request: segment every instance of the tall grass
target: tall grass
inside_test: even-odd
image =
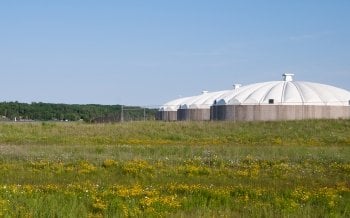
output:
[[[308,120],[306,121],[266,122],[244,122],[240,123],[226,122],[136,122],[113,124],[55,123],[22,123],[0,124],[0,144],[25,145],[246,145],[310,145],[314,146],[345,145],[350,145],[350,120]]]
[[[133,217],[137,216],[156,217],[214,217],[218,216],[235,217],[350,217],[350,121],[346,120],[320,121],[267,122],[255,123],[199,122],[164,123],[160,122],[140,122],[117,124],[103,124],[95,125],[80,123],[32,123],[0,124],[0,217]]]

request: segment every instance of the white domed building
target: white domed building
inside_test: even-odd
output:
[[[200,95],[184,98],[177,99],[169,102],[160,107],[157,117],[158,120],[172,121],[179,120],[195,120],[199,121],[212,120],[247,121],[291,120],[310,119],[350,119],[350,92],[346,90],[332,86],[317,83],[298,81],[293,80],[293,74],[283,74],[283,80],[259,83],[243,86],[235,85],[234,89],[215,92],[204,92]]]
[[[184,98],[180,98],[170,101],[166,103],[162,106],[159,109],[156,115],[156,120],[171,121],[176,121],[177,119],[177,111],[182,103],[194,97],[186,97]]]
[[[332,86],[316,83],[297,81],[293,80],[293,74],[283,74],[283,80],[252,84],[242,87],[238,90],[230,95],[216,100],[211,108],[212,118],[214,120],[252,121],[259,120],[263,121],[274,120],[289,120],[312,119],[329,119],[350,118],[350,92],[343,89]]]
[[[192,120],[201,121],[210,120],[211,116],[210,115],[210,109],[214,102],[217,98],[223,98],[225,97],[232,92],[231,90],[227,90],[225,91],[211,92],[203,91],[201,95],[195,96],[186,100],[186,101],[182,102],[178,110],[177,111],[177,120],[181,121]]]
[[[172,121],[177,121],[175,120],[183,121],[187,120],[200,121],[211,120],[211,108],[213,105],[215,100],[219,98],[224,98],[232,93],[235,90],[226,90],[224,91],[212,92],[204,91],[199,95],[183,98],[176,99],[166,103],[160,107],[156,117],[157,120]],[[235,89],[239,87],[239,85],[235,85],[234,88]]]

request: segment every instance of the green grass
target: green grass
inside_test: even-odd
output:
[[[315,146],[346,145],[350,144],[350,120],[310,120],[308,121],[268,122],[247,122],[243,123],[223,122],[176,122],[172,123],[162,122],[134,122],[115,124],[107,124],[61,123],[28,123],[6,124],[0,125],[0,144],[23,145],[231,145],[308,145]]]
[[[228,122],[139,122],[116,124],[52,123],[0,123],[0,217],[133,217],[137,216],[154,217],[220,217],[350,217],[350,120],[320,120],[309,121],[232,123]]]

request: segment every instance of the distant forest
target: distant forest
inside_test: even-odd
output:
[[[127,121],[132,120],[154,119],[156,111],[155,109],[149,109],[145,108],[116,105],[104,105],[90,104],[86,105],[72,104],[66,104],[38,103],[34,102],[30,104],[26,103],[12,102],[0,102],[0,112],[1,120],[20,120],[24,121],[28,120],[45,121],[77,121],[82,120],[88,122],[117,122],[123,120]]]

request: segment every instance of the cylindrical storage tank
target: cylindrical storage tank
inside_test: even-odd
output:
[[[211,110],[212,120],[218,120],[241,121],[266,121],[289,120],[318,119],[350,119],[350,106],[330,106],[308,105],[275,105],[271,106],[265,105],[215,105],[217,106],[212,106]]]
[[[156,120],[169,121],[176,121],[177,119],[177,111],[158,111],[156,114]]]
[[[177,115],[178,121],[206,121],[210,120],[210,108],[206,109],[181,109],[181,108],[177,110]]]
[[[180,107],[180,105],[184,102],[188,100],[193,97],[185,97],[187,98],[182,98],[176,99],[172,101],[168,102],[159,108],[158,112],[156,114],[156,120],[169,121],[176,121],[178,120],[177,115],[177,111]]]
[[[242,87],[237,92],[223,98],[217,99],[211,109],[211,115],[213,120],[253,121],[293,120],[308,119],[337,119],[341,118],[350,119],[350,92],[333,86],[315,83],[293,81],[293,74],[283,74],[283,81],[276,81],[254,84]]]
[[[210,93],[206,91],[203,91],[201,95],[197,96],[194,97],[183,102],[177,112],[177,117],[179,121],[208,121],[211,119],[210,108],[213,104],[215,100],[216,99],[225,96],[226,93],[231,92],[231,90],[225,90],[227,91],[214,92]]]

